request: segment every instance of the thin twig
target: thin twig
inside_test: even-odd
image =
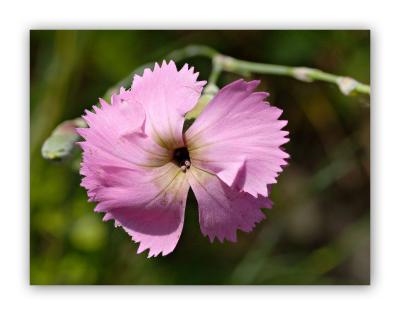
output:
[[[306,82],[318,81],[322,81],[336,84],[344,95],[348,95],[356,92],[364,94],[370,94],[370,89],[369,85],[361,83],[350,77],[336,75],[324,72],[318,69],[303,67],[293,67],[281,65],[259,63],[241,60],[230,57],[228,56],[220,55],[214,58],[221,66],[224,71],[236,73],[248,72],[253,73],[287,76]]]
[[[227,56],[210,47],[202,45],[190,45],[181,49],[177,49],[165,56],[164,60],[173,60],[176,62],[195,57],[203,57],[211,59],[213,64],[212,70],[208,84],[215,84],[219,76],[222,71],[230,72],[239,74],[248,73],[253,73],[286,76],[305,82],[320,81],[336,84],[344,95],[349,95],[353,93],[370,94],[370,86],[359,82],[350,77],[331,74],[317,69],[305,67],[293,67],[282,65],[259,63],[242,60]],[[130,86],[134,74],[141,73],[145,68],[154,66],[152,62],[136,68],[131,74],[107,91],[105,98],[107,98],[121,86]]]

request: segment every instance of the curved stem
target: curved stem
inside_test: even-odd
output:
[[[213,60],[213,64],[211,72],[207,83],[209,84],[207,85],[217,85],[217,82],[220,75],[223,69],[222,68],[221,64],[220,64],[215,60],[218,58],[214,58]]]
[[[179,61],[187,58],[198,57],[206,57],[212,59],[216,56],[221,54],[218,51],[208,46],[202,45],[190,45],[183,48],[175,50],[170,53],[166,56],[165,57],[166,60],[171,60]]]
[[[190,45],[183,48],[175,50],[168,54],[163,59],[158,61],[167,60],[174,60],[175,62],[179,62],[185,59],[195,57],[203,57],[207,58],[212,59],[219,54],[219,52],[210,47],[202,45]],[[142,65],[135,69],[127,76],[123,79],[107,90],[104,96],[104,99],[109,99],[113,93],[117,92],[122,86],[127,87],[132,83],[133,78],[135,74],[143,73],[144,69],[148,68],[152,68],[154,66],[154,62],[150,62]]]
[[[370,94],[370,86],[359,82],[350,77],[331,74],[317,69],[305,67],[293,67],[282,65],[260,63],[242,60],[227,56],[210,47],[203,45],[190,45],[183,48],[175,50],[170,53],[162,59],[178,62],[185,59],[196,57],[203,57],[211,59],[213,63],[212,71],[209,80],[209,85],[214,85],[222,71],[230,72],[239,74],[248,73],[252,73],[276,75],[287,76],[304,82],[321,81],[336,84],[344,95],[349,95],[355,93]],[[133,75],[142,72],[147,67],[153,66],[153,63],[148,63],[137,68],[128,76],[107,91],[105,99],[122,86],[127,86],[131,84]]]
[[[303,67],[293,67],[281,65],[258,63],[236,59],[228,56],[220,55],[218,58],[214,57],[221,65],[222,69],[229,72],[238,73],[249,72],[254,73],[287,76],[306,82],[318,81],[322,81],[336,84],[344,95],[348,95],[356,92],[364,94],[370,94],[370,89],[369,85],[361,83],[350,77],[336,75],[324,72],[318,69]]]

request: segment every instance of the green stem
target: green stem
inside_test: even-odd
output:
[[[179,62],[185,59],[196,57],[203,57],[211,59],[220,54],[217,51],[210,47],[201,45],[190,45],[180,49],[178,49],[173,51],[160,60],[157,61],[161,62],[163,60],[174,60],[175,62]],[[112,94],[119,91],[120,87],[128,87],[131,85],[134,75],[143,73],[144,69],[149,68],[153,68],[155,62],[151,62],[142,65],[135,69],[127,76],[123,79],[107,90],[103,98],[109,100]]]
[[[324,72],[318,69],[303,67],[293,67],[281,65],[259,63],[246,61],[237,59],[228,56],[221,55],[213,58],[221,64],[222,69],[229,72],[238,73],[249,72],[253,73],[279,75],[291,77],[305,82],[320,81],[336,84],[342,92],[343,94],[348,95],[354,92],[365,94],[370,94],[370,86],[359,82],[352,78],[343,76],[340,76]]]
[[[218,55],[217,57],[212,58],[212,69],[209,77],[208,84],[209,85],[217,85],[217,82],[220,75],[222,71],[223,70],[222,65],[219,61]]]
[[[222,56],[218,59],[220,62],[224,70],[230,72],[248,72],[264,74],[283,75],[291,75],[291,68],[287,66],[278,65],[270,64],[265,64],[246,61],[241,60],[226,56]]]
[[[164,60],[174,60],[176,63],[189,58],[198,57],[203,57],[211,59],[213,63],[212,71],[209,80],[209,85],[215,85],[222,71],[235,73],[241,75],[244,73],[253,73],[274,75],[287,76],[304,82],[321,81],[336,84],[344,95],[349,95],[357,92],[363,94],[370,94],[370,86],[359,82],[350,77],[331,74],[317,69],[305,67],[293,67],[282,65],[252,62],[238,59],[221,54],[216,50],[210,47],[202,45],[190,45],[180,49],[178,49],[165,56]],[[110,96],[122,86],[126,87],[130,85],[134,74],[142,73],[145,68],[152,67],[154,63],[148,63],[137,68],[127,77],[108,90],[105,96],[106,100]]]
[[[216,56],[221,54],[218,51],[210,47],[203,45],[190,45],[180,49],[178,49],[173,51],[164,58],[167,60],[171,60],[178,61],[189,58],[196,57],[206,57],[212,59]]]

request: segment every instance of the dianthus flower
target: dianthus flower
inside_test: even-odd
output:
[[[201,232],[213,241],[215,237],[221,240],[236,241],[236,230],[248,232],[266,216],[259,208],[269,208],[273,205],[268,198],[269,186],[273,184],[289,156],[280,147],[287,142],[287,132],[282,130],[288,121],[279,120],[282,111],[266,102],[267,92],[254,92],[259,82],[238,80],[222,88],[205,108],[187,131],[183,133],[185,114],[195,107],[206,81],[197,81],[198,74],[186,64],[179,72],[173,60],[167,64],[164,60],[161,66],[155,64],[154,70],[146,69],[143,76],[135,76],[130,90],[121,89],[119,93],[111,96],[111,105],[100,99],[101,107],[93,106],[94,112],[87,111],[83,117],[89,128],[79,128],[78,133],[85,139],[80,144],[83,150],[83,161],[81,165],[82,185],[88,192],[89,200],[98,203],[94,211],[105,212],[104,220],[115,220],[115,224],[122,227],[139,244],[138,253],[149,249],[148,256],[167,255],[173,251],[180,237],[184,221],[185,204],[190,187],[197,198]]]

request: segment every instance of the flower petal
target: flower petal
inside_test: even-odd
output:
[[[149,256],[155,256],[161,253],[165,255],[173,250],[181,234],[184,216],[184,211],[189,185],[184,174],[178,166],[171,162],[171,153],[156,143],[143,132],[144,112],[140,104],[137,108],[135,101],[129,100],[128,104],[122,104],[118,96],[113,96],[111,106],[101,100],[102,108],[95,107],[95,113],[88,112],[85,118],[89,124],[89,128],[82,128],[77,130],[86,140],[80,144],[83,150],[83,161],[81,166],[82,184],[88,191],[89,199],[98,203],[94,211],[106,212],[104,220],[113,219],[129,233],[135,241],[140,242],[139,252],[150,249]],[[131,107],[122,109],[122,105]]]
[[[185,137],[192,163],[197,167],[215,174],[228,185],[238,190],[242,190],[256,197],[259,195],[268,196],[267,184],[276,183],[276,179],[283,166],[288,163],[284,160],[290,156],[280,148],[287,140],[288,132],[281,130],[287,123],[287,121],[277,120],[283,111],[264,102],[267,93],[253,91],[259,83],[257,81],[247,82],[239,80],[226,86],[217,94],[187,131]]]
[[[146,133],[150,135],[159,145],[169,149],[175,149],[184,146],[182,133],[184,120],[184,115],[195,106],[202,91],[205,81],[196,81],[199,73],[195,73],[193,68],[189,69],[186,64],[179,72],[174,62],[170,61],[168,65],[164,60],[161,67],[156,63],[154,70],[145,69],[142,77],[136,75],[133,81],[131,91],[132,89],[134,99],[141,104],[146,112]]]
[[[156,256],[160,254],[167,255],[173,251],[180,237],[182,231],[184,219],[184,213],[189,186],[186,176],[174,164],[170,163],[163,168],[159,168],[151,175],[132,176],[132,182],[127,186],[121,186],[108,189],[104,189],[98,193],[98,198],[104,200],[99,205],[99,209],[108,209],[105,220],[114,219],[117,226],[122,226],[125,231],[130,235],[135,242],[141,242],[137,252],[140,253],[149,249],[148,257]]]
[[[149,248],[149,257],[161,254],[166,255],[174,249],[179,239],[183,226],[184,212],[189,185],[183,172],[174,163],[169,163],[163,166],[144,171],[108,166],[103,166],[94,170],[83,167],[85,176],[82,184],[89,190],[92,201],[98,202],[95,211],[106,213],[104,220],[114,219],[117,225],[122,227],[135,241],[141,243],[138,250],[138,254]]]
[[[260,208],[271,208],[272,204],[268,198],[263,197],[255,198],[247,193],[235,191],[229,187],[216,176],[192,166],[187,172],[188,180],[193,191],[197,199],[199,210],[199,217],[201,230],[203,234],[209,237],[212,242],[216,236],[222,243],[224,239],[235,242],[236,240],[236,231],[239,229],[245,232],[251,231],[255,225],[266,217]]]
[[[141,105],[133,100],[131,92],[121,89],[119,94],[113,94],[111,98],[111,105],[102,99],[99,100],[101,107],[93,106],[93,112],[86,110],[85,115],[83,117],[87,123],[91,130],[107,138],[111,141],[117,140],[123,134],[139,131],[143,131],[143,127],[145,119],[145,112]]]
[[[168,150],[158,145],[149,137],[144,132],[143,128],[145,120],[145,113],[141,105],[134,101],[129,93],[121,90],[121,94],[112,96],[112,105],[100,99],[101,108],[93,106],[94,112],[86,111],[86,115],[83,117],[88,124],[89,128],[77,128],[77,132],[87,141],[80,144],[84,151],[84,161],[87,160],[87,164],[92,166],[102,164],[110,166],[139,167],[150,167],[161,166],[167,163],[171,158]]]

